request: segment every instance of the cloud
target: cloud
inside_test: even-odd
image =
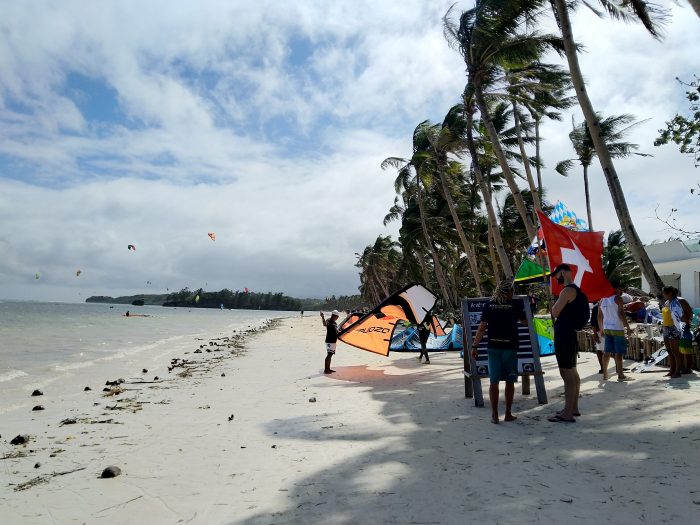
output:
[[[409,154],[413,127],[427,117],[436,121],[458,100],[466,78],[461,58],[442,39],[441,18],[452,2],[405,1],[280,2],[265,0],[252,5],[246,2],[203,1],[194,6],[169,2],[62,3],[6,4],[0,24],[0,224],[0,297],[77,300],[93,293],[130,293],[144,291],[148,280],[156,290],[198,286],[282,290],[302,297],[355,292],[358,285],[353,255],[385,230],[381,220],[393,201],[393,176],[378,169],[383,157]],[[595,105],[606,114],[629,112],[652,120],[636,129],[632,139],[656,157],[621,161],[618,167],[639,232],[646,241],[666,235],[651,217],[655,205],[680,207],[687,223],[698,219],[686,189],[698,177],[690,159],[680,156],[672,147],[652,148],[653,137],[666,119],[683,108],[682,93],[672,77],[690,75],[700,39],[688,10],[676,9],[664,43],[653,41],[638,27],[597,20],[584,10],[576,14],[574,30],[588,51],[581,59]],[[545,182],[552,200],[559,198],[584,213],[580,177],[560,178],[551,167],[568,155],[569,116],[560,123],[544,125]],[[616,228],[616,218],[599,171],[592,170],[596,228]],[[206,237],[207,231],[218,232],[215,244]],[[131,241],[137,245],[136,254],[125,249]]]

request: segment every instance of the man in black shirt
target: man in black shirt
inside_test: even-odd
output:
[[[335,353],[337,340],[338,340],[338,328],[337,321],[339,317],[339,312],[334,309],[330,317],[327,321],[322,311],[320,314],[323,325],[326,327],[327,331],[325,340],[326,352],[324,371],[325,374],[330,374],[336,372],[330,368],[332,358]]]
[[[550,274],[563,288],[556,302],[552,308],[552,315],[555,319],[554,328],[554,336],[555,354],[560,374],[564,382],[565,405],[563,410],[548,419],[551,422],[557,422],[576,423],[575,417],[580,416],[578,401],[580,389],[580,377],[577,370],[578,343],[576,338],[577,322],[577,317],[583,309],[588,309],[588,299],[577,285],[573,283],[571,269],[568,264],[560,264]]]
[[[499,382],[503,379],[506,383],[505,390],[506,406],[504,421],[513,421],[517,418],[512,413],[512,404],[514,396],[514,386],[518,376],[518,359],[517,355],[519,346],[518,323],[526,324],[526,314],[524,310],[522,301],[513,301],[513,280],[504,280],[498,286],[491,301],[485,305],[481,318],[480,324],[473,343],[472,355],[475,359],[478,354],[478,346],[488,328],[488,363],[490,382],[489,395],[492,411],[492,423],[499,424],[498,406],[499,394]]]

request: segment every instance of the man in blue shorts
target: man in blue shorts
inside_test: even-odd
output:
[[[624,375],[623,360],[627,352],[627,340],[625,335],[630,336],[632,332],[624,311],[622,298],[623,288],[619,280],[614,279],[610,281],[616,293],[601,300],[598,315],[598,324],[602,327],[605,338],[604,379],[608,380],[607,367],[610,356],[613,356],[619,383],[629,381],[634,378]]]
[[[488,329],[488,363],[490,383],[489,392],[489,397],[492,409],[491,423],[499,424],[498,406],[500,381],[506,381],[505,392],[506,405],[504,421],[513,421],[517,419],[512,413],[512,406],[518,374],[518,359],[517,355],[519,346],[518,323],[527,324],[526,315],[522,301],[513,301],[513,281],[506,279],[498,285],[491,300],[485,305],[473,344],[472,357],[477,358],[478,347],[485,333]]]

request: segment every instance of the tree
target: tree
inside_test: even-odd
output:
[[[619,280],[623,287],[632,287],[639,288],[641,284],[640,272],[630,252],[622,231],[616,230],[609,233],[608,238],[603,250],[603,267],[606,277],[610,280],[615,279]]]
[[[685,116],[678,114],[670,121],[665,122],[667,128],[659,130],[660,136],[655,140],[654,145],[657,146],[664,145],[672,142],[678,145],[681,153],[692,155],[695,163],[695,167],[700,167],[700,78],[696,75],[694,80],[688,83],[676,78],[679,83],[691,89],[686,92],[686,97],[689,103],[689,115]]]
[[[576,161],[581,164],[583,171],[584,187],[589,230],[593,232],[593,226],[590,199],[588,169],[597,153],[586,122],[576,124],[572,121],[572,130],[568,135],[576,155],[576,159],[569,159],[559,162],[556,166],[556,172],[568,177]],[[652,156],[648,154],[636,152],[638,145],[623,140],[630,130],[644,121],[636,121],[633,115],[625,114],[604,118],[598,113],[596,117],[599,123],[599,128],[610,154],[611,158],[624,158],[632,155],[645,156]]]
[[[632,255],[655,294],[661,294],[663,283],[646,252],[633,223],[622,187],[610,153],[601,132],[600,123],[588,94],[578,60],[578,53],[569,16],[570,4],[567,0],[551,0],[553,10],[562,35],[565,52],[576,94],[583,113],[615,207],[621,227]],[[613,18],[624,20],[635,20],[641,22],[648,31],[657,38],[660,36],[661,26],[666,15],[666,10],[648,2],[640,0],[598,0],[602,7]],[[593,8],[589,2],[583,2],[587,6]]]
[[[357,259],[356,266],[361,269],[361,282],[360,291],[362,296],[374,304],[378,303],[390,295],[393,281],[398,271],[401,259],[401,255],[397,248],[397,243],[388,236],[379,235],[373,244],[366,247],[361,254],[356,253]]]
[[[382,170],[392,166],[398,170],[398,174],[395,184],[398,193],[403,189],[410,191],[415,191],[416,199],[419,208],[422,231],[426,248],[430,254],[433,261],[435,273],[445,306],[451,305],[451,303],[444,274],[427,226],[427,219],[424,207],[423,196],[423,181],[421,175],[421,166],[426,157],[425,151],[429,144],[426,135],[426,130],[429,126],[428,121],[420,123],[415,129],[413,136],[413,155],[409,160],[397,157],[390,157],[384,160],[381,165]]]
[[[503,84],[505,77],[504,68],[524,67],[539,60],[544,53],[550,50],[563,50],[561,39],[552,35],[538,33],[528,28],[542,11],[544,0],[477,0],[475,7],[461,14],[458,29],[449,19],[450,11],[445,17],[446,36],[453,39],[451,44],[459,48],[466,63],[468,75],[467,93],[473,96],[502,171],[527,231],[529,239],[537,235],[532,217],[527,216],[526,207],[520,190],[515,180],[491,117],[487,100],[490,91],[494,91]]]

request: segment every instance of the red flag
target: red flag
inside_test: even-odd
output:
[[[551,269],[562,263],[569,264],[572,268],[572,279],[587,296],[590,301],[595,301],[614,294],[614,290],[607,279],[602,266],[603,238],[603,232],[576,232],[553,222],[538,210],[538,215],[546,243],[548,260]],[[555,280],[551,280],[552,291],[556,296],[561,292],[561,286]]]

